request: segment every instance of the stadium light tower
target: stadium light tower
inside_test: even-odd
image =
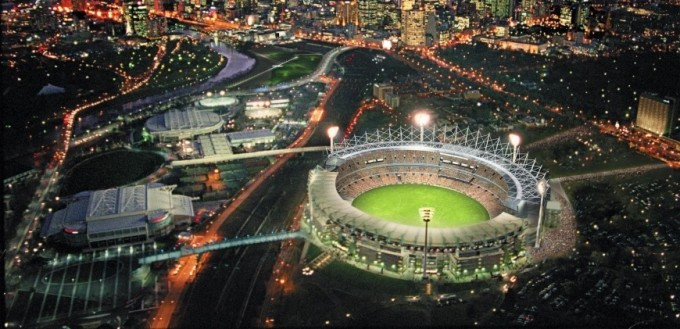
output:
[[[419,213],[421,218],[425,224],[425,238],[423,258],[423,279],[425,280],[428,278],[427,273],[427,261],[428,239],[428,225],[429,221],[433,219],[434,213],[434,208],[428,207],[419,208]]]
[[[420,133],[421,131],[420,137],[420,141],[423,142],[424,140],[424,126],[428,124],[430,119],[430,115],[426,112],[419,112],[415,114],[414,119],[416,123],[420,128]]]
[[[510,133],[512,134],[509,134],[509,138],[510,142],[513,147],[513,153],[512,162],[514,163],[516,160],[518,147],[521,141],[521,137],[518,135],[514,133]]]
[[[539,237],[541,225],[544,209],[544,197],[549,187],[547,182],[544,178],[539,181],[537,185],[537,189],[540,195],[540,201],[539,214],[537,228],[535,246],[536,249],[540,248]]]
[[[333,126],[328,128],[327,133],[330,140],[330,153],[333,153],[334,151],[334,139],[336,136],[339,130],[339,127],[337,126]]]

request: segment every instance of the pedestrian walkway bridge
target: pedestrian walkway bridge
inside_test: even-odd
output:
[[[317,146],[315,147],[310,147],[288,148],[281,149],[260,151],[254,152],[222,155],[210,156],[201,158],[172,161],[170,167],[211,163],[224,162],[242,159],[273,156],[277,155],[293,153],[320,152],[327,152],[329,147],[323,146]]]
[[[292,239],[302,239],[306,238],[306,234],[302,231],[285,231],[276,233],[256,235],[254,236],[239,237],[209,244],[206,244],[201,247],[194,248],[189,246],[183,247],[179,250],[160,253],[140,258],[139,261],[140,264],[150,264],[155,262],[181,258],[181,257],[196,254],[218,250],[256,244],[280,241]]]

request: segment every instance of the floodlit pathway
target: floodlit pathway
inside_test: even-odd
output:
[[[655,164],[650,164],[627,168],[617,169],[584,174],[569,176],[559,177],[550,180],[556,182],[568,182],[586,180],[604,178],[604,177],[620,175],[628,175],[655,170],[666,168],[668,168],[667,164],[661,163]]]
[[[588,133],[589,127],[581,125],[547,137],[533,142],[528,144],[523,147],[524,151],[528,151],[533,149],[545,147],[549,147],[571,140],[576,137]]]

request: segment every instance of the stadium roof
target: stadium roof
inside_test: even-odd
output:
[[[540,198],[536,187],[539,180],[545,177],[545,172],[541,171],[541,166],[536,164],[535,159],[530,159],[526,153],[518,153],[515,163],[512,159],[513,147],[497,138],[493,138],[488,134],[484,134],[478,130],[462,129],[457,126],[438,128],[434,127],[424,129],[424,140],[420,142],[420,130],[412,127],[380,130],[373,133],[356,136],[337,144],[334,153],[330,154],[327,163],[331,165],[339,165],[346,160],[367,152],[383,149],[422,150],[465,156],[481,162],[500,174],[508,184],[509,196],[517,202],[526,201],[537,202]]]
[[[354,228],[367,233],[383,236],[393,242],[409,245],[424,245],[424,227],[418,227],[395,223],[365,213],[353,207],[349,201],[345,200],[339,195],[335,184],[338,173],[322,170],[317,170],[310,183],[309,190],[314,199],[311,201],[316,204],[315,211],[323,211],[330,218],[341,225]],[[462,227],[440,228],[428,228],[428,245],[435,247],[448,247],[461,244],[470,245],[477,243],[482,243],[519,230],[525,225],[525,221],[507,213],[503,213],[494,218],[478,224]]]
[[[150,131],[155,132],[174,130],[185,130],[203,128],[207,128],[222,124],[222,119],[218,114],[208,111],[199,111],[192,109],[187,110],[171,110],[162,114],[154,116],[147,120],[146,126]]]

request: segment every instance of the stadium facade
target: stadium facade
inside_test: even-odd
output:
[[[185,110],[171,110],[148,119],[145,124],[146,128],[153,137],[158,140],[163,141],[193,138],[194,136],[212,133],[221,129],[225,122],[218,114],[211,111],[200,111],[193,109]]]
[[[167,186],[155,183],[114,188],[103,190],[81,192],[69,198],[67,207],[52,214],[46,219],[41,231],[41,236],[74,247],[96,248],[117,245],[145,242],[168,234],[179,224],[189,224],[194,215],[193,205],[189,197],[181,195],[173,195],[174,184]]]
[[[307,222],[315,239],[329,248],[335,249],[360,264],[373,265],[396,272],[422,273],[424,248],[427,244],[427,273],[473,274],[477,271],[493,271],[501,268],[515,258],[529,241],[531,236],[528,231],[535,227],[528,218],[537,212],[540,197],[536,188],[537,184],[545,175],[535,161],[521,153],[513,163],[511,146],[478,131],[455,128],[427,129],[422,142],[419,129],[389,129],[354,137],[337,145],[336,151],[329,155],[323,167],[319,166],[309,173]],[[370,215],[352,206],[353,199],[374,188],[395,184],[423,184],[451,189],[462,193],[482,204],[489,213],[490,219],[481,223],[465,226],[430,228],[425,242],[425,227],[400,224]]]

